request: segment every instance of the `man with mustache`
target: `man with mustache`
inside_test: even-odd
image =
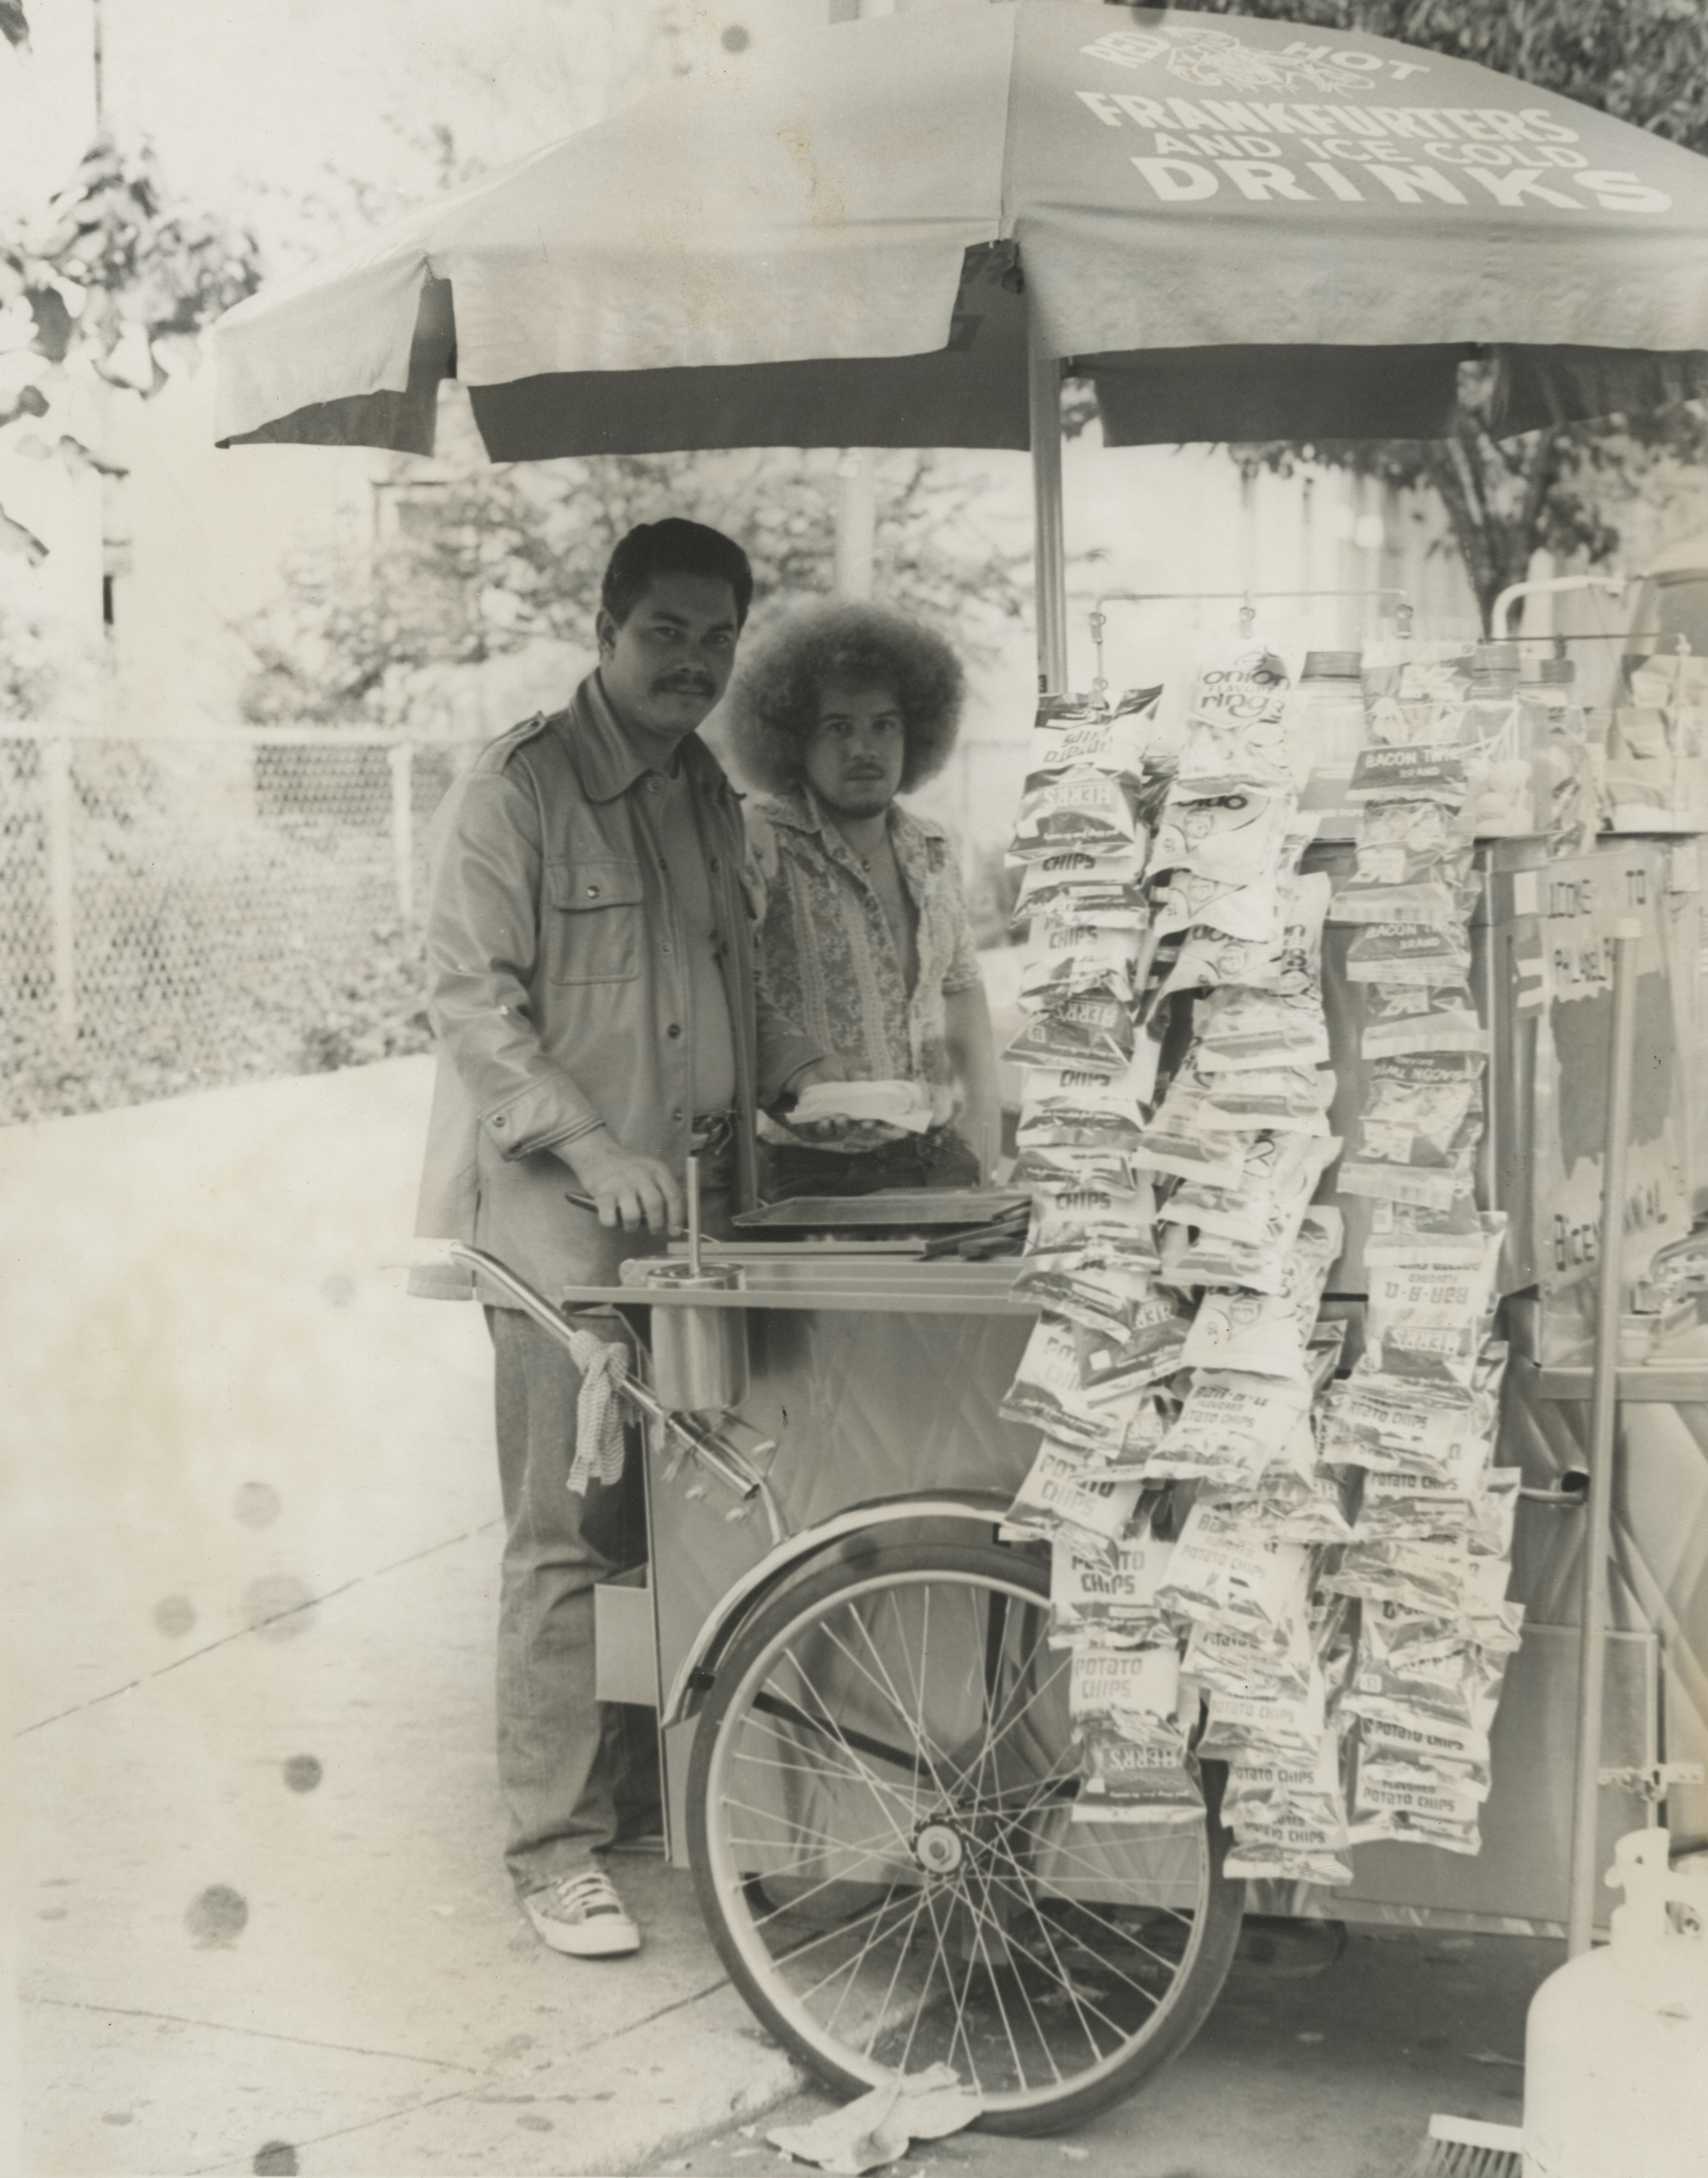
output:
[[[720,532],[671,518],[631,530],[610,555],[596,622],[599,661],[562,713],[531,719],[485,749],[446,802],[429,917],[428,955],[440,1062],[417,1232],[461,1239],[491,1253],[555,1300],[567,1284],[615,1284],[622,1260],[660,1250],[683,1218],[685,1159],[699,1155],[708,1229],[754,1201],[754,1110],[840,1069],[758,996],[739,800],[695,731],[725,690],[753,588],[746,554]],[[498,1760],[511,1828],[506,1860],[526,1913],[544,1943],[578,1957],[632,1953],[640,1938],[602,1866],[620,1831],[656,1809],[655,1748],[627,1746],[625,1715],[594,1699],[594,1585],[645,1557],[642,1482],[634,1460],[612,1481],[575,1462],[580,1371],[561,1343],[495,1292],[484,1295],[495,1351],[497,1445],[506,1526],[498,1644]],[[586,1316],[581,1326],[609,1341],[625,1336],[619,1319]]]

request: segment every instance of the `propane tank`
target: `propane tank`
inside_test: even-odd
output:
[[[1572,1959],[1541,1985],[1530,2006],[1526,2030],[1523,2178],[1708,2178],[1708,1859],[1669,1864],[1669,1832],[1653,1826],[1621,1837],[1606,1882],[1624,1891],[1624,1903],[1612,1913],[1610,1944]]]

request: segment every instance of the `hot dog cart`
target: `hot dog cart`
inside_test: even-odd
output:
[[[1065,1705],[1065,1659],[1048,1645],[1048,1551],[999,1535],[1037,1436],[999,1413],[1032,1325],[1009,1255],[974,1261],[941,1250],[1024,1200],[1003,1193],[774,1206],[737,1240],[627,1265],[622,1284],[557,1295],[569,1307],[649,1305],[662,1368],[649,1376],[649,1571],[599,1591],[600,1685],[605,1698],[657,1705],[662,1729],[670,1858],[693,1867],[711,1932],[758,2016],[823,2075],[851,2092],[943,2059],[980,2090],[990,2123],[1018,2131],[1054,2129],[1136,2086],[1196,2031],[1229,1967],[1242,1912],[1514,1934],[1564,1934],[1571,1887],[1590,1395],[1590,1319],[1581,1293],[1597,1258],[1599,1163],[1614,917],[1640,916],[1634,1075],[1647,1083],[1629,1156],[1628,1301],[1619,1379],[1596,1864],[1662,1802],[1683,1842],[1705,1828],[1702,1786],[1684,1781],[1707,1754],[1708,1339],[1685,1307],[1657,1313],[1645,1279],[1657,1250],[1683,1233],[1704,1171],[1692,1062],[1699,900],[1678,840],[1606,838],[1585,855],[1549,862],[1543,840],[1508,840],[1481,847],[1472,972],[1495,1053],[1481,1191],[1509,1217],[1501,1283],[1514,1354],[1504,1385],[1498,1459],[1523,1469],[1511,1586],[1526,1619],[1492,1733],[1492,1783],[1475,1858],[1406,1841],[1359,1846],[1348,1886],[1227,1880],[1213,1765],[1205,1765],[1206,1815],[1195,1831],[1074,1820],[1081,1784]],[[1360,988],[1344,974],[1345,932],[1329,931],[1322,980],[1344,1108],[1358,1104]],[[1364,1238],[1356,1213],[1322,1306],[1359,1338]],[[665,1311],[710,1327],[659,1343]],[[1346,853],[1328,844],[1310,851],[1336,875]],[[708,1412],[665,1415],[705,1393]]]

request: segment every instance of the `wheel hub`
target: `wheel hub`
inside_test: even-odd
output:
[[[936,1816],[920,1824],[914,1832],[911,1845],[916,1863],[928,1874],[941,1877],[951,1876],[961,1869],[970,1851],[970,1841],[956,1822]]]

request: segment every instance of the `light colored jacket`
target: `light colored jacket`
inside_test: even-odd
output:
[[[582,682],[567,711],[529,720],[484,749],[442,811],[427,933],[430,1016],[439,1042],[438,1068],[416,1232],[468,1241],[497,1256],[554,1299],[566,1283],[613,1283],[620,1261],[643,1250],[564,1198],[578,1183],[556,1151],[604,1124],[625,1147],[683,1169],[690,1137],[691,982],[675,889],[663,856],[658,779],[621,727],[594,674]],[[759,999],[755,973],[756,914],[739,800],[712,754],[691,734],[678,747],[693,796],[723,948],[720,959],[735,1043],[740,1204],[755,1201],[753,1123],[756,1103],[772,1101],[791,1075],[823,1052]],[[428,1271],[412,1278],[411,1290],[452,1296],[473,1290],[468,1281]]]

